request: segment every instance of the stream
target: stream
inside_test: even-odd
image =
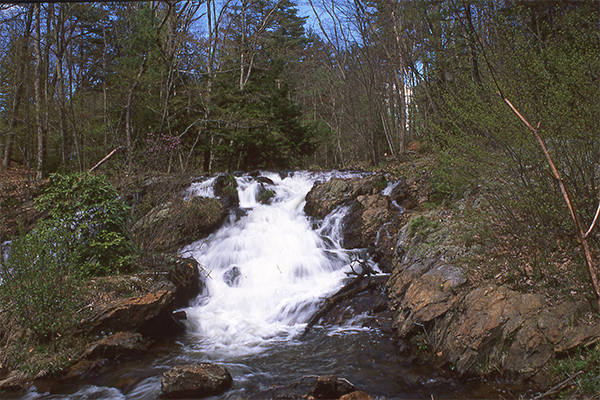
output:
[[[342,326],[315,326],[307,335],[302,335],[308,320],[317,311],[321,301],[339,289],[357,261],[367,263],[377,272],[377,265],[368,258],[364,250],[347,250],[342,247],[341,222],[347,208],[338,208],[322,221],[314,221],[304,214],[304,198],[315,182],[337,177],[348,178],[362,174],[337,172],[317,173],[302,172],[280,173],[262,172],[260,179],[246,175],[237,178],[240,207],[221,228],[204,240],[185,246],[179,253],[197,259],[205,280],[204,292],[187,308],[187,332],[174,342],[154,348],[148,356],[116,364],[109,372],[97,377],[66,383],[49,393],[40,388],[32,390],[25,399],[146,399],[159,397],[161,375],[176,365],[198,362],[213,362],[225,366],[233,376],[234,384],[231,390],[216,398],[225,399],[250,398],[296,398],[308,393],[317,375],[335,375],[349,380],[360,390],[378,398],[512,398],[524,391],[504,383],[456,380],[440,374],[432,368],[415,366],[399,355],[391,332],[365,327],[364,321],[370,315],[357,315]],[[214,177],[191,185],[184,196],[214,196],[212,185]],[[267,206],[257,201],[266,189],[275,193]]]

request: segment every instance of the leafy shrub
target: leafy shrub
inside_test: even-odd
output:
[[[76,267],[71,249],[77,240],[72,229],[64,224],[54,224],[42,223],[33,231],[27,235],[13,241],[8,258],[1,262],[0,269],[1,286],[0,305],[5,310],[23,326],[31,330],[38,339],[45,341],[52,339],[66,331],[76,323],[76,310],[80,308],[78,294],[81,271]]]
[[[134,259],[134,248],[126,230],[126,222],[131,210],[119,197],[117,190],[102,176],[95,176],[88,173],[79,173],[68,175],[54,174],[50,175],[50,183],[36,200],[36,206],[39,210],[48,212],[50,221],[54,223],[69,226],[72,234],[76,239],[72,244],[76,264],[88,275],[103,275],[114,272],[124,272],[132,267]]]

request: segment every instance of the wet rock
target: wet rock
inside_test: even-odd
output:
[[[357,391],[341,396],[339,400],[372,400],[373,398],[366,393],[361,391]]]
[[[306,202],[304,210],[307,215],[313,216],[319,218],[323,218],[337,207],[362,195],[369,195],[378,193],[386,187],[387,183],[385,177],[379,173],[366,178],[334,179],[321,183],[316,183],[311,190],[306,196]]]
[[[13,371],[0,381],[0,390],[4,391],[17,392],[25,389],[30,382],[31,381],[31,377],[23,372],[19,371]]]
[[[255,178],[255,180],[263,184],[270,185],[274,185],[274,182],[270,178],[262,176],[259,176]]]
[[[375,242],[377,234],[383,225],[391,223],[397,213],[392,210],[391,203],[388,197],[380,194],[370,195],[358,196],[352,204],[350,212],[344,218],[343,222],[345,226],[344,239],[344,246],[348,248],[366,248]]]
[[[224,281],[228,286],[235,287],[239,285],[240,278],[241,276],[241,272],[238,267],[234,266],[223,274],[223,277]]]
[[[319,323],[323,325],[335,325],[340,326],[360,316],[360,325],[364,327],[369,327],[384,332],[391,333],[391,319],[388,304],[388,299],[385,289],[385,284],[387,277],[383,275],[364,277],[364,283],[368,285],[368,289],[359,293],[350,296],[346,296],[320,319]]]
[[[157,339],[163,339],[183,332],[185,328],[182,324],[176,321],[172,316],[176,299],[175,288],[171,286],[170,290],[161,290],[103,305],[94,311],[92,316],[88,322],[88,330],[92,333],[125,331],[142,333],[142,335]]]
[[[216,197],[220,199],[225,208],[230,208],[239,207],[239,197],[237,189],[237,181],[233,175],[219,175],[215,180],[213,184],[214,193]]]
[[[109,361],[107,358],[101,357],[91,359],[84,359],[79,361],[73,365],[68,368],[64,375],[61,376],[61,380],[66,380],[76,378],[83,378],[87,376],[95,375],[101,372],[107,365]]]
[[[187,314],[185,311],[181,310],[182,311],[177,311],[173,313],[173,318],[175,318],[177,320],[187,320]]]
[[[145,352],[149,346],[148,342],[144,341],[141,334],[132,332],[117,332],[95,343],[86,350],[83,357],[87,359],[101,358],[114,359],[135,355]]]
[[[397,182],[390,192],[389,197],[394,202],[400,207],[406,210],[410,210],[415,208],[418,204],[417,200],[414,197],[410,192],[410,189],[405,181]]]
[[[200,274],[200,268],[197,261],[192,258],[168,257],[165,261],[169,267],[167,278],[176,287],[174,308],[182,308],[188,306],[191,300],[195,299],[201,292],[203,283]]]
[[[320,376],[317,380],[315,387],[310,393],[311,396],[318,399],[338,399],[345,395],[356,391],[356,388],[348,380],[331,375],[327,375],[325,376]]]
[[[233,380],[226,368],[218,365],[207,363],[196,364],[177,366],[170,371],[164,373],[161,380],[161,388],[163,396],[167,398],[202,398],[222,393],[226,391],[231,387]]]
[[[393,257],[396,238],[401,221],[404,217],[395,210],[389,198],[380,194],[358,196],[353,202],[349,213],[343,219],[344,235],[343,243],[345,248],[368,248],[384,272],[388,271]]]

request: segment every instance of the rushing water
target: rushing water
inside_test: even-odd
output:
[[[304,215],[305,196],[317,179],[326,180],[335,176],[349,177],[357,174],[297,172],[282,176],[276,173],[262,173],[262,180],[246,176],[237,178],[241,211],[234,213],[225,225],[206,239],[181,249],[182,255],[194,257],[201,266],[205,281],[204,292],[186,309],[188,330],[176,343],[154,350],[151,356],[117,365],[109,372],[84,382],[79,380],[59,387],[60,394],[31,391],[27,398],[114,399],[145,399],[160,396],[160,376],[175,365],[208,361],[225,365],[234,377],[234,388],[219,398],[265,398],[297,396],[308,392],[315,375],[333,374],[348,379],[360,389],[372,395],[389,398],[499,397],[506,394],[507,386],[458,384],[430,370],[413,367],[400,357],[390,334],[361,326],[360,316],[341,327],[316,327],[307,335],[301,336],[307,322],[318,308],[320,301],[340,288],[353,261],[365,255],[359,250],[344,250],[341,241],[341,221],[346,209],[340,208],[318,223]],[[213,178],[192,185],[185,196],[213,196]],[[268,206],[256,201],[265,189],[276,193]],[[372,261],[363,259],[376,269]]]

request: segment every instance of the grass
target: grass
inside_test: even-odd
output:
[[[551,367],[552,372],[557,382],[569,382],[560,393],[560,398],[569,398],[575,396],[580,396],[597,395],[600,391],[600,343],[587,348],[579,349],[574,353],[567,357],[556,361]]]

